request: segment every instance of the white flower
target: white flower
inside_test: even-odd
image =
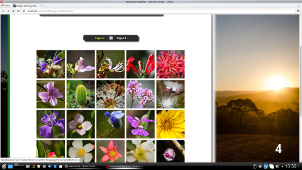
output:
[[[92,154],[90,153],[88,153],[94,149],[94,146],[90,143],[86,144],[83,148],[83,144],[82,140],[77,140],[72,142],[72,146],[74,146],[69,149],[69,156],[72,158],[80,158],[80,162],[90,162],[92,159]]]
[[[109,61],[107,62],[109,62],[107,67],[108,67],[110,72],[123,72],[124,70],[124,63],[122,62],[118,62],[120,63],[116,64],[116,66],[112,68],[112,60],[111,59],[106,57],[106,59],[104,59]]]
[[[128,162],[132,162],[136,161],[141,162],[155,162],[155,145],[152,140],[148,140],[145,142],[141,143],[141,140],[132,140],[132,143],[136,145],[136,149],[132,150],[129,152],[127,152],[127,158],[126,158]]]
[[[108,88],[108,86],[102,86],[98,89],[98,90],[96,94],[98,99],[97,104],[97,108],[124,108],[125,106],[125,94],[123,93],[119,95],[117,95],[115,89],[110,88],[110,89],[105,90],[106,87]],[[104,92],[105,91],[107,92]]]
[[[183,85],[177,82],[168,81],[164,81],[165,87],[166,85],[166,90],[169,92],[173,93],[177,93],[175,94],[179,93],[179,92],[183,87]]]
[[[171,96],[169,97],[165,96],[161,98],[158,98],[158,104],[160,107],[161,108],[176,108],[178,105],[177,101],[177,97],[173,96]]]

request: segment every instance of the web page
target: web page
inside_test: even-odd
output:
[[[50,3],[37,1],[28,2],[8,1],[1,4],[1,156],[2,169],[51,168],[136,168],[145,169],[166,166],[217,167],[222,165],[240,168],[300,168],[300,126],[299,93],[300,81],[300,2],[222,2],[196,2],[162,1],[88,2],[83,3],[59,2]]]

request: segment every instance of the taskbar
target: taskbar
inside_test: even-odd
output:
[[[14,163],[10,162],[6,163],[4,162],[0,162],[1,168],[3,170],[9,169],[13,170],[40,169],[66,169],[73,170],[92,169],[90,170],[107,169],[107,170],[114,169],[116,170],[121,169],[135,169],[139,170],[150,169],[154,170],[156,168],[190,168],[195,169],[199,168],[214,169],[218,169],[232,168],[232,170],[241,169],[260,169],[258,170],[267,169],[298,169],[302,168],[302,163],[179,163],[175,162],[163,163],[111,163],[72,163],[62,162],[64,163],[56,162],[52,163],[46,162],[30,162]]]

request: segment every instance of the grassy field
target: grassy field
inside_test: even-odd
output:
[[[220,134],[216,136],[216,162],[299,162],[299,136],[286,136],[264,135],[260,135],[238,134]],[[282,152],[280,153],[275,151],[279,143],[281,147]]]

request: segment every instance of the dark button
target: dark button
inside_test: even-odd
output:
[[[91,42],[111,42],[109,41],[115,42],[119,42],[117,41],[124,42],[135,42],[139,41],[139,39],[138,35],[84,35],[83,37],[84,41]]]

